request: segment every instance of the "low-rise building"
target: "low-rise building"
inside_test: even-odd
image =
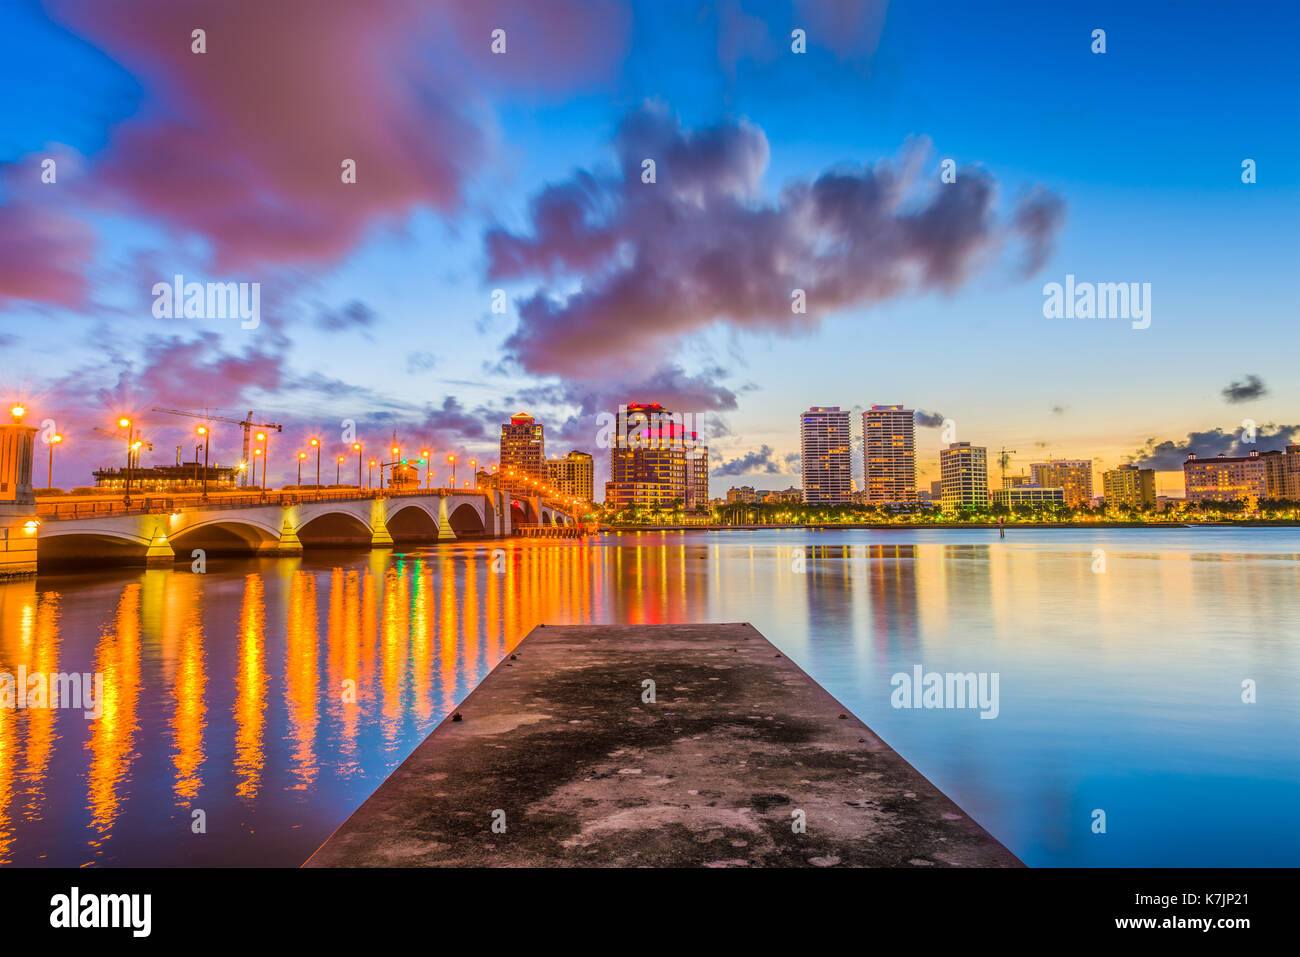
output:
[[[1058,487],[1042,487],[1030,484],[1025,484],[994,490],[992,494],[993,504],[1009,506],[1020,505],[1064,505],[1066,501],[1065,489]]]
[[[1224,502],[1268,497],[1265,464],[1256,450],[1243,457],[1231,457],[1221,454],[1213,458],[1203,459],[1194,454],[1189,455],[1183,466],[1187,501],[1192,504],[1207,501]]]

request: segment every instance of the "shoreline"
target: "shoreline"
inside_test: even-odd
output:
[[[812,530],[885,530],[934,529],[945,530],[975,529],[996,530],[1003,528],[1009,531],[1023,529],[1096,529],[1135,528],[1156,530],[1198,528],[1300,527],[1299,520],[1240,520],[1220,522],[1168,522],[1164,523],[1109,521],[1085,522],[1033,522],[1011,523],[1000,526],[995,522],[946,523],[926,522],[900,523],[811,523],[731,525],[725,524],[601,525],[599,533],[657,532],[668,531],[742,531],[795,529]]]

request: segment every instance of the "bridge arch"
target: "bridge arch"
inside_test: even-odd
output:
[[[174,529],[170,536],[173,549],[181,556],[194,549],[200,549],[213,554],[245,554],[274,550],[279,541],[279,529],[274,529],[263,522],[235,516],[224,518],[212,518]]]
[[[461,502],[449,514],[449,524],[457,539],[484,537],[488,533],[481,511],[469,502]]]
[[[349,510],[320,511],[301,523],[297,530],[298,539],[304,547],[339,547],[370,546],[372,539],[372,530],[368,524]]]
[[[436,513],[422,502],[410,501],[393,506],[386,519],[386,524],[390,535],[395,543],[409,543],[432,542],[438,539],[439,530]]]
[[[64,565],[85,564],[100,564],[106,561],[122,565],[141,565],[145,563],[150,541],[137,535],[106,530],[78,530],[66,532],[55,531],[41,535],[37,540],[37,559],[39,563]]]

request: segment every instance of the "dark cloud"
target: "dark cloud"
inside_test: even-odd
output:
[[[729,431],[718,417],[710,414],[734,411],[739,406],[737,393],[719,381],[726,376],[725,370],[716,367],[705,369],[697,374],[686,373],[679,365],[665,365],[638,379],[629,378],[619,382],[568,379],[519,390],[519,398],[524,404],[576,408],[577,412],[569,415],[565,420],[547,422],[547,434],[590,451],[594,446],[599,427],[596,417],[601,413],[616,413],[619,405],[638,402],[658,403],[672,413],[696,413],[700,442],[706,444]]]
[[[1240,403],[1254,400],[1266,395],[1268,391],[1259,376],[1250,374],[1241,381],[1233,381],[1221,391],[1226,402],[1230,404]]]
[[[1062,415],[1068,410],[1068,406],[1058,404],[1052,406],[1051,411],[1053,415]]]
[[[1243,430],[1227,431],[1218,428],[1200,432],[1190,432],[1183,441],[1166,440],[1158,442],[1150,438],[1145,446],[1128,457],[1129,461],[1142,467],[1164,470],[1180,470],[1189,453],[1204,458],[1211,458],[1221,453],[1230,456],[1246,456],[1252,451],[1265,452],[1284,449],[1286,445],[1300,441],[1300,425],[1277,425],[1270,423],[1257,428],[1254,443],[1244,442]]]
[[[762,445],[759,450],[731,459],[720,464],[711,470],[712,474],[719,477],[728,476],[735,476],[753,473],[777,474],[782,471],[773,456],[773,451],[769,445]]]
[[[362,301],[354,300],[337,310],[322,310],[317,316],[315,322],[316,327],[326,332],[338,332],[353,329],[368,329],[374,325],[377,317],[374,311]]]
[[[801,474],[802,466],[802,457],[801,453],[789,453],[784,457],[785,471],[795,474]]]
[[[49,17],[126,68],[142,91],[129,119],[116,127],[93,169],[94,203],[147,216],[181,234],[208,238],[218,270],[336,261],[361,241],[373,225],[398,222],[417,207],[453,212],[462,206],[467,178],[489,158],[493,135],[483,92],[526,91],[530,96],[563,92],[610,75],[622,59],[631,18],[625,6],[592,0],[501,0],[490,4],[445,0],[366,0],[316,0],[293,13],[261,0],[177,3],[172,0],[49,0]],[[0,295],[65,302],[77,296],[78,282],[59,279],[61,271],[85,269],[88,238],[77,224],[8,210],[0,225],[0,247],[11,226],[20,237],[32,228],[25,255],[43,269],[24,273],[6,248],[0,248]],[[492,56],[487,38],[496,26],[507,30],[508,55]],[[198,25],[207,30],[208,50],[201,58],[190,52],[190,33]],[[341,183],[342,160],[357,162],[356,183]]]
[[[790,182],[774,202],[766,201],[760,187],[770,154],[764,131],[744,119],[689,131],[665,108],[651,104],[629,113],[617,132],[618,173],[578,172],[566,182],[546,187],[531,203],[528,230],[522,234],[495,227],[484,235],[490,281],[538,279],[542,284],[519,303],[520,323],[505,344],[506,355],[529,372],[579,377],[601,363],[634,358],[639,362],[661,358],[672,341],[722,322],[748,330],[792,334],[814,330],[825,316],[841,308],[878,303],[911,292],[955,289],[1008,240],[1028,242],[1034,259],[1042,259],[1059,220],[1043,211],[1059,200],[1035,191],[1003,222],[995,214],[996,181],[978,166],[963,169],[954,185],[916,180],[924,144],[913,144],[899,161],[830,170],[813,180]],[[642,160],[655,159],[657,183],[642,183]],[[806,291],[807,313],[791,311],[793,289]],[[566,296],[559,292],[577,275],[581,288]]]
[[[941,413],[935,412],[928,412],[917,409],[914,414],[914,421],[916,425],[927,428],[937,428],[942,426],[945,420],[945,416]]]

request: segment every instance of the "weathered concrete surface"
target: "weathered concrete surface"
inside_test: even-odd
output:
[[[464,700],[456,722],[449,716],[308,861],[307,866],[1019,866],[1021,862],[747,623],[648,626],[538,627]],[[654,680],[657,702],[642,702],[644,679]],[[504,810],[505,833],[493,833],[493,813]],[[806,814],[806,833],[793,831],[796,810]]]

